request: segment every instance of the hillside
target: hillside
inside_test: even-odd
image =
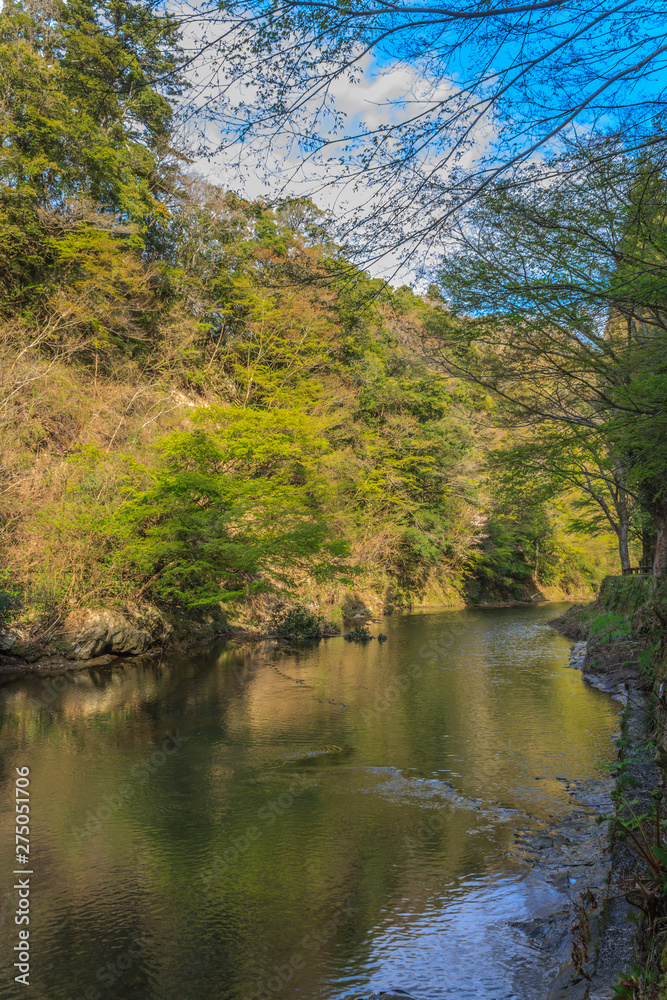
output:
[[[422,335],[445,305],[404,287],[395,291],[357,268],[328,235],[328,220],[311,202],[295,199],[270,207],[209,184],[187,170],[186,156],[175,148],[171,104],[149,84],[154,72],[177,64],[176,28],[168,18],[129,7],[125,25],[108,24],[103,10],[71,3],[58,14],[30,14],[21,4],[8,3],[0,16],[0,62],[8,94],[1,108],[4,140],[0,162],[0,319],[1,353],[3,620],[7,627],[47,649],[68,614],[77,609],[150,603],[181,629],[265,624],[276,602],[302,603],[338,628],[346,615],[386,610],[421,601],[499,601],[590,592],[614,560],[609,541],[571,533],[569,506],[525,497],[521,509],[496,492],[485,454],[504,445],[496,403],[467,383],[446,377],[421,354]]]

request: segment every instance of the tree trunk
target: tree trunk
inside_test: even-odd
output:
[[[623,574],[630,569],[631,564],[630,561],[628,545],[628,526],[627,522],[622,522],[619,526],[617,533],[618,539],[619,555]]]
[[[656,517],[657,536],[655,546],[655,553],[653,565],[653,578],[654,586],[656,586],[664,579],[667,574],[667,504]]]
[[[616,531],[618,539],[619,551],[622,573],[628,571],[631,567],[628,546],[628,540],[630,524],[628,495],[625,486],[625,475],[623,467],[617,462],[614,472],[616,491],[615,504],[618,521]]]
[[[654,527],[644,527],[641,534],[642,546],[642,552],[641,565],[645,567],[652,566],[655,558],[655,549],[656,535]]]

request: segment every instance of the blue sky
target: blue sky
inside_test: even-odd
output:
[[[262,159],[260,132],[254,142],[230,143],[225,151],[198,158],[197,168],[212,180],[252,197],[277,193],[311,194],[317,203],[343,217],[357,214],[359,220],[383,199],[404,209],[409,202],[406,185],[414,181],[416,164],[423,175],[439,165],[434,178],[444,182],[455,159],[442,160],[455,135],[454,126],[444,127],[438,136],[422,144],[405,174],[366,175],[367,184],[354,185],[354,154],[369,146],[362,133],[401,124],[418,110],[429,111],[429,127],[446,122],[453,101],[464,99],[468,105],[467,123],[475,123],[455,165],[472,172],[486,161],[506,162],[564,123],[564,135],[586,141],[592,130],[614,126],[627,115],[623,130],[630,140],[635,132],[655,134],[655,113],[667,110],[663,99],[667,76],[667,16],[659,4],[627,0],[621,3],[569,3],[511,20],[513,25],[527,28],[521,38],[511,34],[505,39],[484,34],[483,26],[448,59],[443,58],[439,28],[419,29],[397,35],[360,59],[360,78],[354,83],[340,79],[331,86],[333,110],[345,116],[343,130],[334,138],[333,115],[320,116],[317,125],[322,143],[338,138],[338,144],[323,145],[319,154],[307,157],[294,139],[274,137],[271,155]],[[212,112],[205,133],[212,151],[227,137],[215,82],[207,80],[205,62],[191,80],[200,88],[196,98]],[[227,94],[227,121],[243,99],[252,103],[253,89],[233,83]],[[478,98],[501,86],[514,80],[498,106],[469,110]],[[555,135],[528,155],[536,161],[556,150],[561,137]],[[649,73],[644,67],[629,75],[627,70],[655,51],[659,52]],[[361,135],[348,146],[348,165],[341,161],[344,135]],[[308,135],[308,115],[317,111],[314,101],[303,108],[302,131]],[[478,75],[483,66],[487,81],[475,90],[469,86]],[[544,72],[535,60],[551,50]],[[527,67],[530,71],[523,91],[519,72]],[[571,112],[590,98],[591,103],[569,119]],[[208,5],[194,3],[192,12],[205,11]],[[390,271],[398,258],[390,253],[388,261]],[[480,11],[478,3],[467,9]]]

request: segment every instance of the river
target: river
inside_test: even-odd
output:
[[[559,963],[530,932],[531,922],[562,911],[576,879],[545,874],[521,840],[542,836],[575,810],[592,811],[573,800],[573,789],[605,786],[619,706],[567,667],[569,643],[546,624],[562,606],[426,611],[386,618],[379,624],[389,641],[359,645],[336,638],[287,656],[220,645],[186,656],[128,661],[120,667],[73,673],[57,680],[28,680],[0,689],[0,822],[4,885],[0,885],[2,972],[0,999],[65,1000],[358,1000],[381,990],[402,989],[418,1000],[453,998],[540,1000]],[[17,943],[14,832],[15,768],[29,768],[30,819],[30,989],[13,979]]]

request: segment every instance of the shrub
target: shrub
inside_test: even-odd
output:
[[[590,636],[598,642],[604,643],[613,641],[619,639],[629,638],[631,634],[631,626],[622,615],[609,612],[609,613],[598,616],[591,621],[590,628]]]
[[[362,642],[364,643],[374,639],[367,627],[363,626],[358,626],[354,629],[347,632],[344,637],[346,641]]]
[[[21,603],[18,594],[13,591],[0,588],[0,630],[7,627],[16,616]]]
[[[320,639],[322,632],[322,620],[320,616],[314,614],[302,605],[286,606],[282,604],[274,609],[269,622],[270,631],[281,637],[292,640],[307,640]]]

